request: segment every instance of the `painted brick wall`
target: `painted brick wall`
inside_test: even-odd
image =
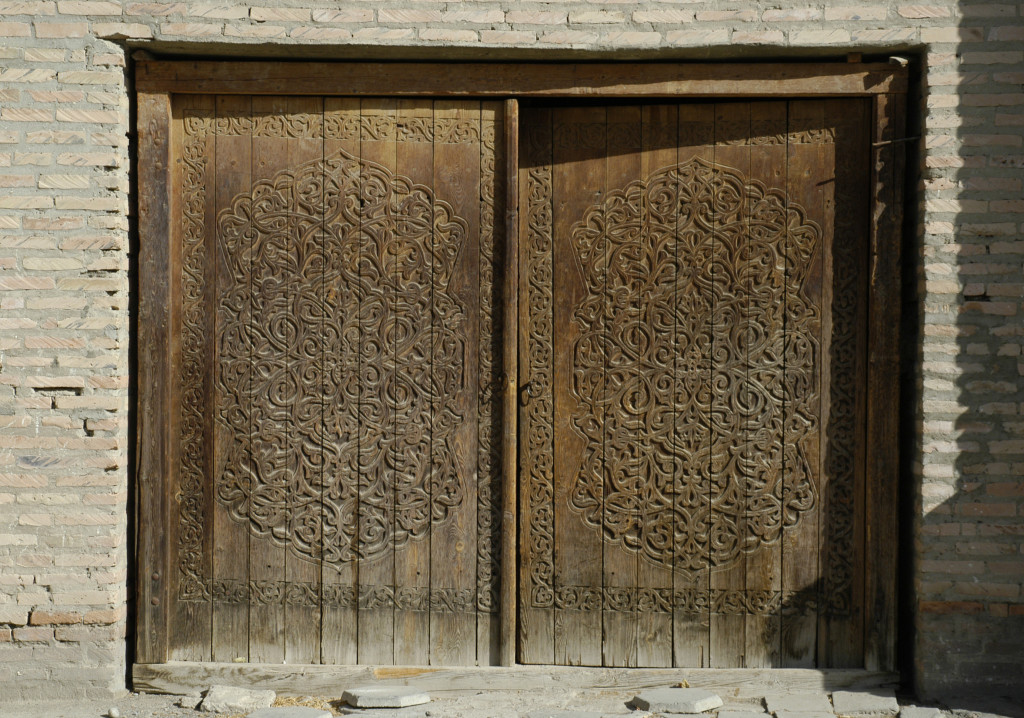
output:
[[[200,54],[277,54],[359,57],[469,55],[492,47],[506,56],[555,57],[585,51],[670,58],[789,57],[901,51],[920,60],[922,94],[917,147],[919,192],[909,251],[917,286],[907,325],[913,376],[908,382],[908,488],[914,508],[913,605],[917,680],[927,695],[962,687],[1011,681],[1024,659],[1024,401],[1024,4],[1010,0],[933,0],[932,4],[719,0],[472,1],[222,2],[118,2],[107,0],[0,1],[0,691],[7,697],[102,694],[124,686],[128,551],[128,427],[129,107],[125,43]]]

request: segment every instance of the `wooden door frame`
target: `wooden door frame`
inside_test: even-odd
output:
[[[899,374],[900,276],[907,68],[883,63],[429,63],[188,61],[143,59],[135,65],[138,143],[139,298],[137,347],[138,367],[136,498],[137,554],[136,663],[167,662],[168,542],[161,523],[143,519],[168,513],[163,481],[174,453],[165,418],[170,415],[173,364],[170,357],[172,317],[169,284],[173,271],[169,220],[175,215],[175,158],[171,156],[171,96],[175,94],[217,94],[498,98],[506,100],[506,273],[504,319],[507,328],[518,324],[518,98],[696,99],[870,98],[872,103],[867,380],[866,473],[866,559],[872,570],[865,577],[865,669],[896,671],[897,560],[898,448],[897,444],[899,393],[888,389]],[[505,331],[503,378],[503,536],[517,538],[517,331]],[[502,541],[500,612],[502,665],[516,664],[517,541]]]

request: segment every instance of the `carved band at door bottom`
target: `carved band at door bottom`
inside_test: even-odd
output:
[[[453,589],[420,587],[362,586],[300,582],[253,580],[247,582],[238,580],[213,580],[202,585],[203,595],[191,600],[198,601],[210,601],[219,604],[317,606],[328,608],[357,608],[362,610],[388,608],[403,610],[453,613],[496,612],[497,597],[481,595],[474,589]]]
[[[562,586],[555,589],[553,607],[561,610],[670,613],[674,611],[697,614],[704,613],[750,615],[761,615],[815,611],[818,599],[812,594],[773,590],[681,589],[683,590],[627,587],[603,587]]]

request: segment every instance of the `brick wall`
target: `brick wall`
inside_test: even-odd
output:
[[[797,57],[902,51],[918,58],[923,81],[919,125],[919,198],[908,251],[917,285],[907,325],[909,359],[906,486],[913,509],[913,637],[919,687],[934,695],[966,683],[1006,683],[1021,671],[1024,628],[1024,320],[1024,146],[1024,6],[1012,0],[931,4],[714,0],[531,2],[455,1],[234,3],[45,0],[37,2],[0,2],[0,690],[6,696],[68,695],[103,694],[124,685],[126,617],[128,441],[129,94],[125,40],[157,51],[330,57],[471,56],[491,47],[508,57],[559,57],[582,51],[655,58]]]

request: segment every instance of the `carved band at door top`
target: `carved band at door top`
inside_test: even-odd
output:
[[[695,159],[611,192],[572,228],[571,239],[588,293],[572,314],[580,334],[573,347],[573,393],[579,405],[571,423],[586,442],[577,480],[569,496],[570,506],[608,540],[683,573],[733,564],[741,555],[778,541],[783,528],[793,526],[814,503],[815,491],[803,444],[817,429],[818,420],[809,402],[816,397],[815,372],[817,341],[812,328],[819,312],[803,297],[802,286],[822,233],[783,192],[746,179],[735,170]],[[636,446],[640,430],[645,438],[642,450]],[[786,466],[785,488],[779,466]]]

